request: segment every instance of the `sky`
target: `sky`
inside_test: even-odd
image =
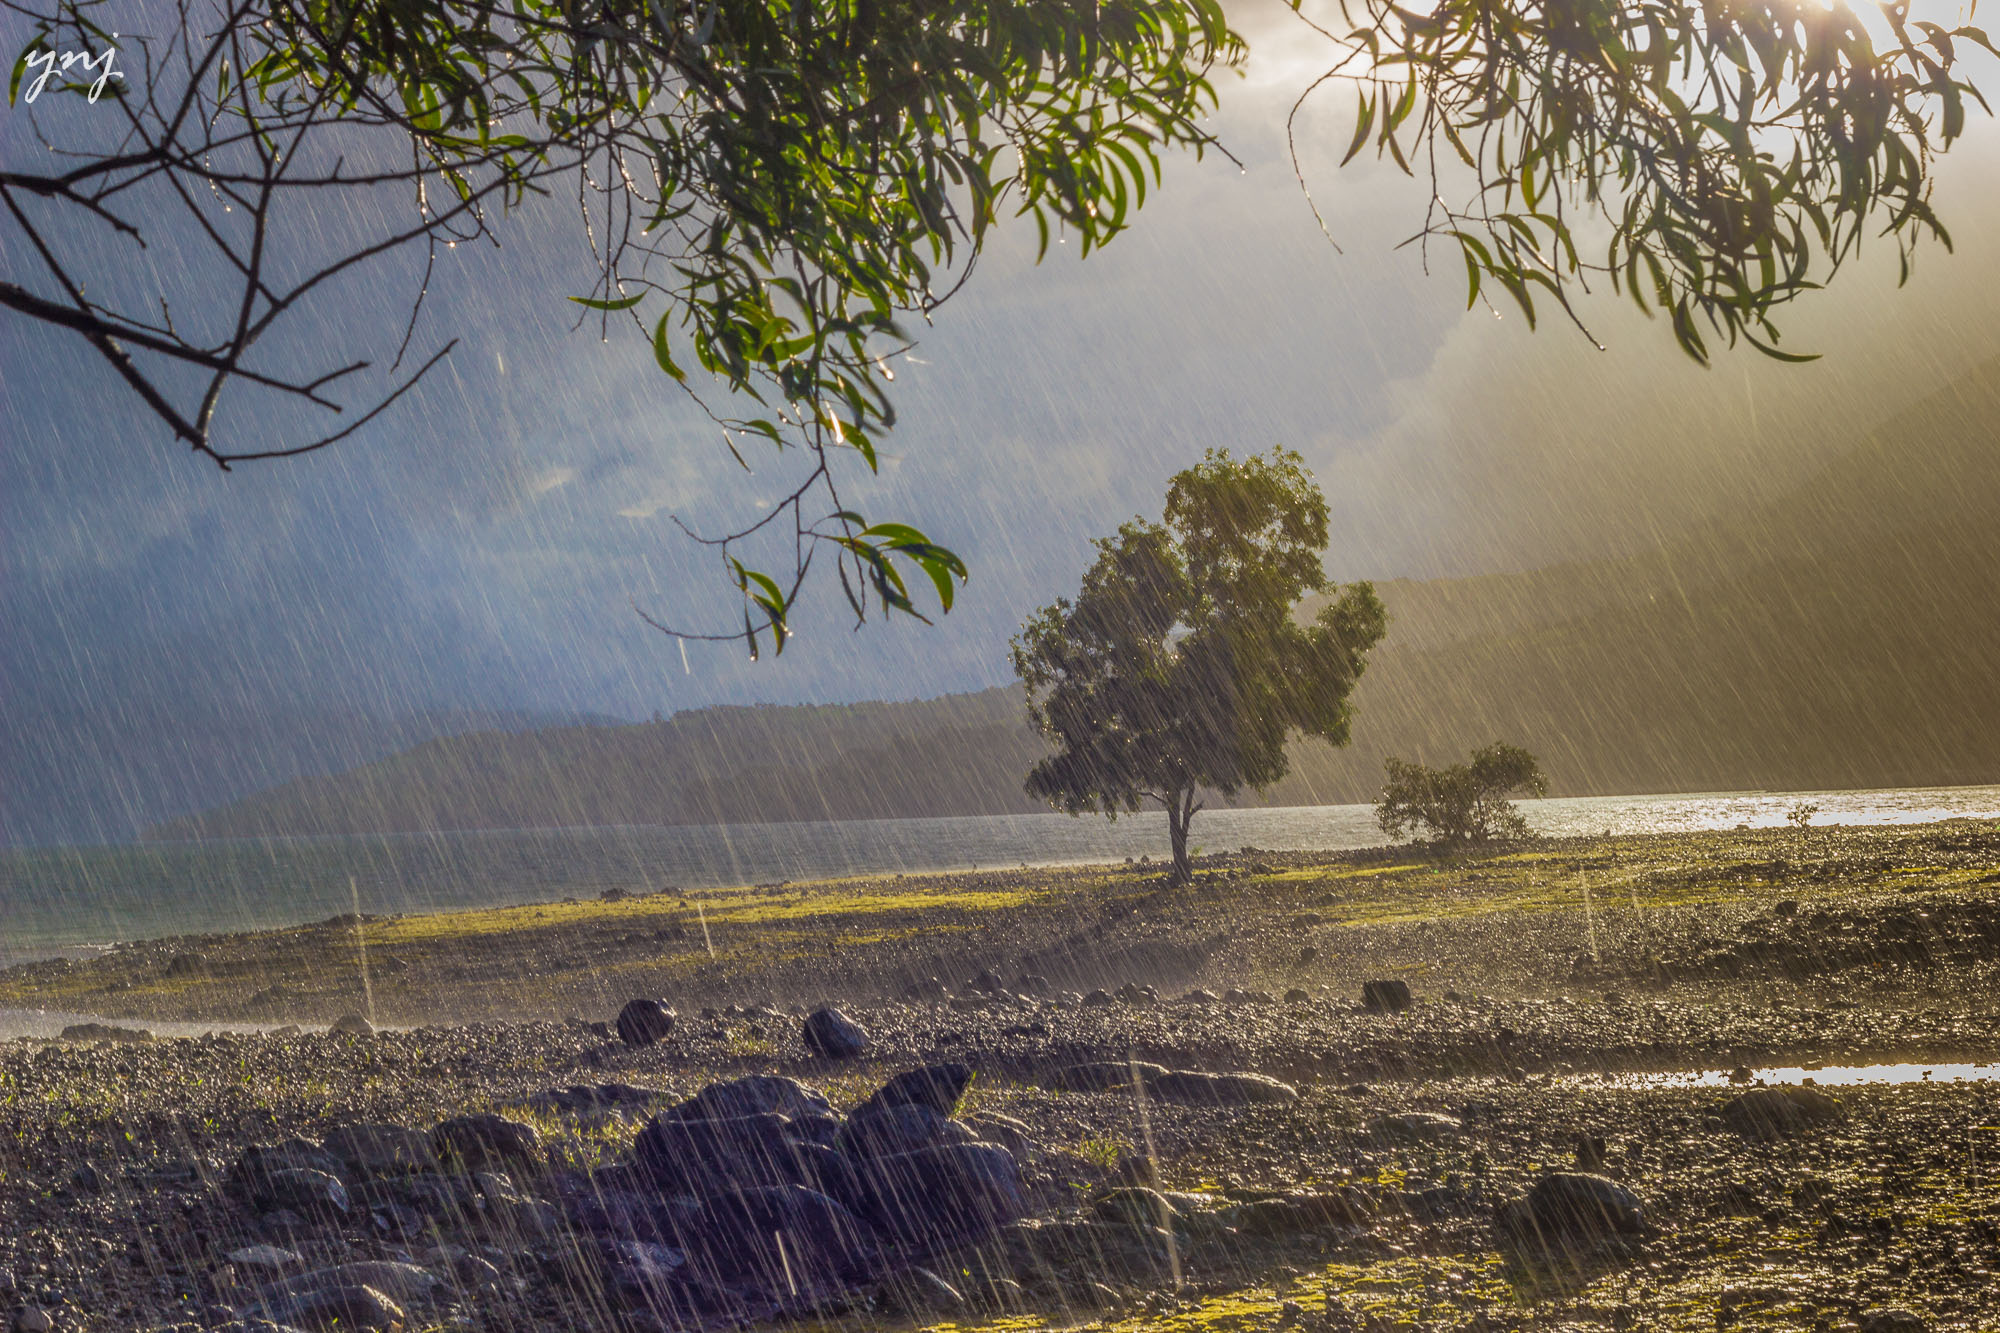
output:
[[[1888,247],[1792,316],[1792,344],[1827,354],[1806,368],[1730,353],[1704,371],[1680,356],[1666,331],[1605,296],[1582,307],[1605,351],[1556,323],[1530,334],[1512,311],[1467,310],[1456,256],[1427,276],[1417,250],[1396,248],[1421,218],[1423,190],[1382,163],[1332,166],[1347,137],[1341,98],[1313,103],[1301,121],[1307,177],[1339,249],[1321,233],[1285,153],[1284,114],[1323,63],[1325,47],[1276,4],[1237,10],[1256,54],[1245,79],[1225,78],[1216,130],[1241,161],[1178,159],[1130,232],[1084,262],[1062,247],[1037,265],[1031,225],[1006,229],[900,370],[883,474],[851,491],[868,514],[911,520],[966,557],[973,574],[954,613],[935,624],[852,622],[835,584],[821,582],[784,657],[750,663],[740,643],[681,645],[647,628],[637,613],[725,629],[735,616],[714,557],[677,535],[673,516],[710,531],[740,520],[785,487],[784,462],[755,454],[746,477],[633,336],[571,327],[591,266],[573,227],[545,214],[523,220],[497,252],[461,246],[439,266],[418,341],[461,340],[441,371],[371,429],[313,458],[219,471],[172,443],[79,341],[0,315],[0,674],[16,750],[33,765],[84,719],[113,719],[136,752],[200,718],[492,709],[644,716],[711,704],[919,697],[1007,682],[1006,638],[1032,609],[1074,589],[1096,538],[1135,514],[1156,515],[1168,477],[1209,449],[1299,448],[1327,491],[1334,518],[1329,567],[1339,578],[1440,577],[1632,550],[1794,483],[1864,426],[2000,353],[1985,305],[2000,252],[1981,225],[2000,213],[1996,136],[1983,125],[1941,170],[1940,208],[1959,233],[1956,256],[1932,249],[1900,292]],[[311,336],[379,339],[401,319],[403,286],[377,284]],[[102,281],[143,283],[173,269],[172,246],[141,260],[106,246]],[[0,159],[25,162],[35,150],[20,108],[0,111]],[[9,277],[28,264],[17,243],[0,257]]]

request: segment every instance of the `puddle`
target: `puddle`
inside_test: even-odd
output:
[[[1783,1066],[1751,1068],[1748,1080],[1729,1070],[1686,1071],[1608,1076],[1603,1080],[1620,1086],[1637,1088],[1744,1087],[1762,1085],[1845,1087],[1926,1082],[1940,1083],[2000,1081],[2000,1063],[1918,1062],[1852,1066]]]

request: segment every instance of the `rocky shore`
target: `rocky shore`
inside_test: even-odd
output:
[[[0,1329],[694,1330],[773,1322],[845,1328],[1110,1325],[1123,1329],[2000,1329],[2000,1084],[1923,1081],[1868,1088],[1671,1087],[1622,1079],[1621,1071],[2000,1056],[1999,833],[1951,825],[1817,840],[1725,836],[1642,863],[1637,849],[1572,844],[1428,866],[1383,858],[1211,862],[1193,890],[1164,891],[1134,867],[1058,906],[1029,896],[892,954],[906,965],[869,985],[833,990],[815,958],[752,973],[764,996],[633,987],[552,1021],[305,1024],[289,1034],[0,1042]],[[73,964],[0,974],[14,995],[76,980]],[[210,965],[292,945],[251,938],[206,947]],[[194,945],[118,950],[131,977]],[[1579,862],[1595,866],[1596,900],[1564,901]]]

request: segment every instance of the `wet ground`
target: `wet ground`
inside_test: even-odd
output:
[[[234,1255],[260,1243],[290,1250],[296,1270],[362,1260],[407,1260],[453,1280],[404,1312],[408,1328],[647,1327],[640,1313],[581,1291],[560,1230],[521,1225],[540,1187],[524,1177],[515,1203],[406,1215],[362,1198],[345,1218],[299,1224],[248,1209],[229,1178],[245,1146],[371,1120],[424,1129],[463,1110],[500,1110],[541,1128],[558,1168],[581,1170],[625,1157],[640,1114],[578,1122],[534,1101],[551,1087],[618,1082],[656,1092],[648,1111],[736,1074],[785,1072],[850,1108],[886,1076],[926,1061],[960,1060],[978,1072],[959,1118],[1013,1117],[1038,1206],[1032,1219],[930,1264],[961,1303],[889,1282],[820,1308],[810,1322],[853,1327],[1103,1325],[1125,1329],[2000,1329],[2000,1084],[1953,1080],[1946,1062],[1988,1066],[2000,1057],[2000,830],[1961,823],[1915,830],[1576,841],[1442,863],[1401,854],[1217,859],[1192,889],[1167,889],[1149,867],[764,890],[688,903],[647,899],[515,909],[523,915],[328,923],[316,931],[126,947],[98,960],[0,973],[0,999],[126,1018],[321,1020],[366,1003],[356,954],[368,949],[376,1014],[413,1026],[372,1036],[238,1035],[128,1043],[0,1043],[0,1317],[28,1308],[60,1328],[219,1327],[275,1276]],[[1073,1066],[1135,1060],[1178,1069],[1261,1072],[1297,1088],[1292,1102],[1219,1106],[1074,1086]],[[1633,1191],[1643,1224],[1555,1238],[1521,1232],[1509,1207],[1553,1174],[1585,1170]],[[1746,1120],[1735,1098],[1787,1065],[1838,1103],[1810,1123]],[[637,1051],[592,1026],[643,993],[667,994],[682,1017],[664,1044]],[[801,1041],[801,1013],[831,999],[869,1031],[856,1061],[814,1057]],[[1416,1002],[1386,1015],[1359,1004],[1362,981],[1404,979]],[[1831,1068],[1907,1061],[1915,1079],[1849,1085]],[[1131,1214],[1110,1190],[1155,1183],[1172,1212]],[[462,1023],[513,1005],[546,1021]],[[935,974],[949,995],[900,996]],[[479,991],[451,968],[484,968]]]

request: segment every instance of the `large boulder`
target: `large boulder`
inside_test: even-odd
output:
[[[973,1077],[971,1069],[962,1063],[947,1062],[919,1067],[900,1074],[889,1080],[856,1111],[857,1115],[868,1113],[878,1108],[905,1105],[926,1106],[947,1118],[954,1113]]]
[[[310,1195],[316,1192],[303,1188],[307,1183],[292,1175],[297,1172],[331,1178],[337,1185],[346,1166],[338,1157],[313,1141],[295,1138],[273,1145],[255,1145],[245,1150],[231,1171],[227,1181],[233,1193],[254,1208],[262,1210],[292,1206],[278,1201],[279,1196]],[[340,1211],[345,1211],[345,1196],[343,1191]],[[323,1189],[320,1196],[329,1197]]]
[[[1031,1211],[1016,1161],[1006,1150],[986,1143],[940,1145],[913,1152],[871,1159],[860,1166],[853,1210],[912,1255],[934,1253],[981,1240]]]
[[[793,1185],[737,1190],[707,1198],[683,1242],[692,1273],[722,1284],[736,1285],[748,1280],[774,1292],[840,1289],[864,1279],[879,1268],[874,1230],[834,1199],[810,1188]]]
[[[1362,994],[1363,1007],[1373,1013],[1393,1013],[1409,1009],[1414,1001],[1408,982],[1401,979],[1377,979],[1364,983]]]
[[[328,1133],[325,1140],[326,1151],[338,1158],[349,1172],[360,1178],[396,1176],[433,1168],[436,1163],[429,1136],[418,1130],[401,1125],[365,1123],[338,1128]]]
[[[361,1261],[300,1274],[268,1288],[263,1299],[267,1305],[321,1290],[358,1286],[369,1287],[399,1303],[421,1303],[439,1294],[444,1281],[426,1268],[411,1264],[385,1261]]]
[[[439,1161],[469,1171],[489,1170],[500,1171],[539,1169],[546,1163],[538,1131],[531,1125],[490,1113],[478,1113],[445,1120],[433,1129],[431,1139],[433,1153]]]
[[[660,1090],[615,1082],[591,1085],[585,1084],[551,1088],[530,1097],[526,1104],[532,1109],[544,1112],[558,1112],[582,1116],[643,1111],[665,1096]]]
[[[667,1114],[656,1117],[639,1132],[635,1145],[636,1162],[654,1187],[668,1194],[700,1196],[732,1190],[804,1185],[813,1177],[786,1117],[770,1112],[727,1119],[683,1119]]]
[[[846,1156],[859,1159],[893,1155],[941,1144],[972,1142],[979,1137],[971,1128],[942,1115],[930,1106],[910,1103],[883,1106],[871,1103],[855,1113],[841,1128],[833,1146]]]
[[[727,1119],[769,1113],[782,1115],[795,1122],[809,1117],[834,1118],[833,1107],[822,1094],[794,1080],[774,1075],[752,1075],[729,1081],[707,1085],[696,1096],[663,1113],[669,1118],[686,1120]]]
[[[672,1032],[677,1020],[676,1012],[661,1000],[649,998],[634,998],[622,1008],[616,1019],[616,1029],[620,1038],[626,1045],[636,1047],[649,1047],[663,1040]]]
[[[387,1330],[404,1326],[407,1318],[403,1310],[385,1294],[365,1284],[349,1284],[319,1288],[275,1302],[269,1308],[269,1316],[281,1324],[294,1325],[307,1330],[326,1330],[330,1333],[346,1333],[350,1330]]]
[[[130,1028],[91,1022],[66,1025],[59,1034],[59,1040],[83,1042],[144,1042],[153,1040],[153,1033],[148,1029]]]
[[[865,1052],[870,1041],[867,1031],[834,1007],[823,1007],[814,1011],[803,1022],[802,1033],[804,1044],[814,1054],[830,1059],[855,1059]]]
[[[1553,1173],[1540,1179],[1525,1198],[1506,1205],[1497,1213],[1497,1221],[1519,1241],[1550,1247],[1644,1234],[1648,1230],[1644,1203],[1621,1184],[1601,1176],[1583,1173]]]
[[[1722,1108],[1722,1118],[1731,1129],[1745,1137],[1763,1139],[1789,1137],[1808,1130],[1838,1123],[1846,1118],[1845,1109],[1838,1100],[1814,1088],[1800,1087],[1765,1087],[1752,1089],[1734,1098]]]

